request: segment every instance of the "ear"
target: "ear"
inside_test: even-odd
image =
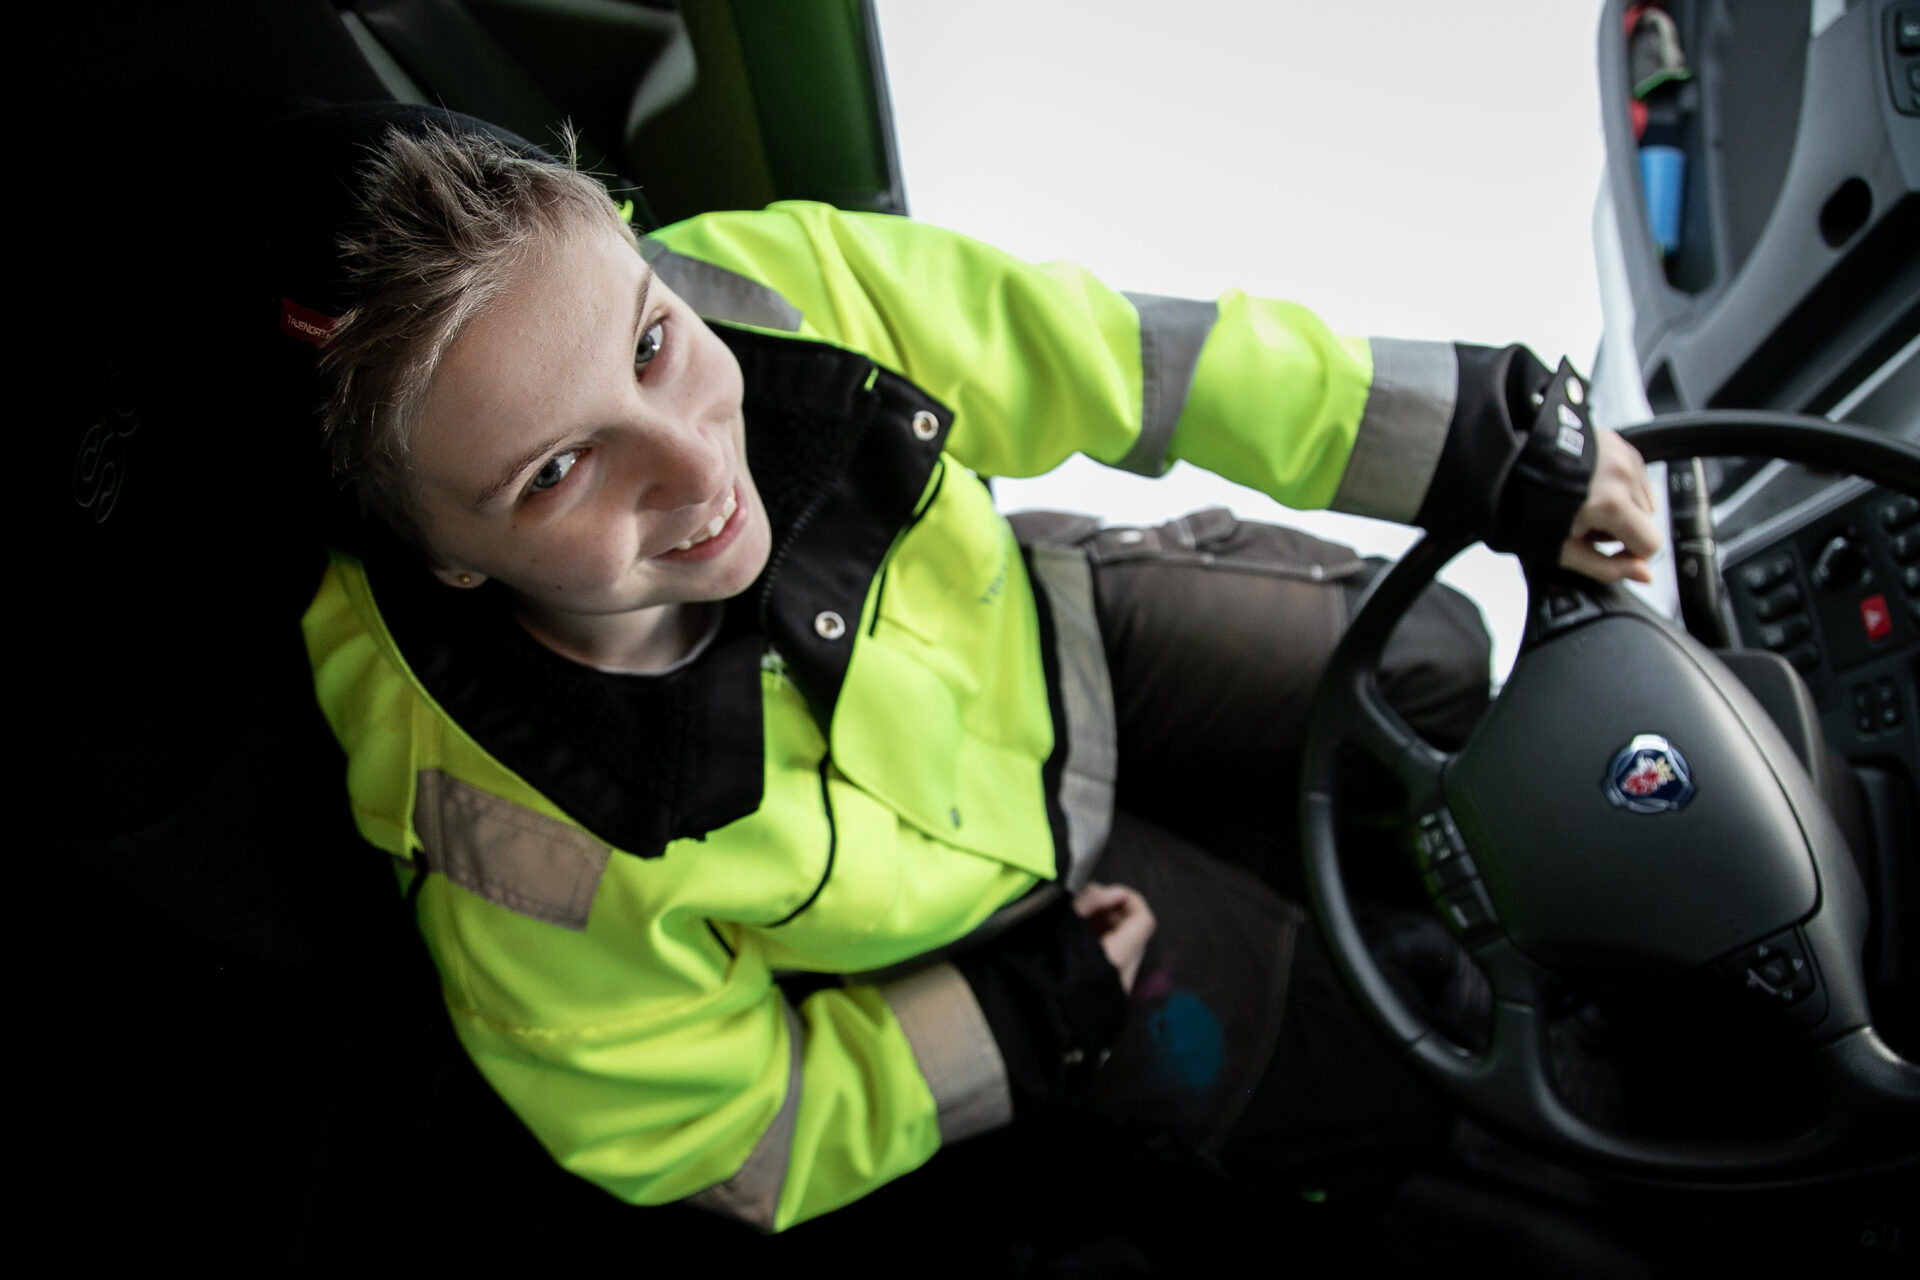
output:
[[[448,586],[465,589],[476,587],[486,581],[486,575],[474,572],[458,570],[446,567],[435,566],[432,571],[437,578]]]

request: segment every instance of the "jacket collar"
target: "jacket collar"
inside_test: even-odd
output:
[[[442,710],[487,751],[607,843],[642,857],[659,856],[672,839],[699,838],[758,809],[764,790],[764,749],[759,674],[763,653],[776,649],[825,732],[845,678],[865,600],[900,530],[909,522],[938,462],[952,414],[910,383],[855,352],[817,343],[715,325],[742,364],[749,464],[766,506],[774,542],[767,566],[754,585],[728,605],[719,635],[694,662],[662,676],[613,675],[571,662],[539,646],[512,618],[500,592],[447,590],[416,564],[391,552],[368,557],[368,581],[403,658]],[[829,613],[843,620],[839,632],[822,620]]]

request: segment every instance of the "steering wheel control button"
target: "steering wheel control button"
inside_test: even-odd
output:
[[[1695,787],[1689,765],[1682,754],[1665,738],[1656,734],[1635,735],[1614,757],[1603,780],[1603,790],[1608,800],[1617,807],[1640,814],[1656,814],[1683,810],[1694,799]]]
[[[1422,873],[1433,872],[1455,861],[1464,861],[1466,856],[1465,842],[1450,814],[1443,809],[1422,815],[1415,836],[1415,851],[1417,864]],[[1465,875],[1475,874],[1469,862]]]
[[[1920,521],[1920,500],[1910,495],[1899,495],[1882,505],[1879,511],[1879,519],[1882,527],[1890,532],[1897,532],[1905,529]]]
[[[1535,609],[1535,625],[1538,635],[1543,637],[1567,630],[1600,616],[1603,610],[1583,591],[1568,587],[1554,587],[1547,590]]]
[[[1478,870],[1469,856],[1461,854],[1435,864],[1433,868],[1423,874],[1422,881],[1430,896],[1439,896],[1452,889],[1478,879]]]
[[[1484,887],[1476,878],[1438,896],[1435,901],[1443,920],[1464,939],[1478,938],[1498,928],[1498,921]]]
[[[1735,952],[1718,963],[1722,975],[1743,989],[1757,1003],[1783,1009],[1801,1005],[1817,991],[1814,968],[1796,931],[1787,931]]]

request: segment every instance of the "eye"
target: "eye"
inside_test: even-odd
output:
[[[634,357],[634,365],[636,372],[643,372],[661,351],[664,344],[664,323],[656,322],[643,332],[637,345]]]
[[[544,491],[558,485],[567,475],[578,460],[578,451],[570,450],[556,455],[546,461],[533,477],[530,483],[530,488],[535,491]]]

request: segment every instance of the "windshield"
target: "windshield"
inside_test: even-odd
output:
[[[1592,206],[1603,158],[1593,47],[1599,4],[1488,0],[1466,21],[1449,6],[1251,5],[1220,0],[1169,7],[1139,0],[1044,4],[995,0],[959,6],[877,2],[908,203],[915,218],[961,230],[1029,259],[1073,258],[1121,289],[1206,298],[1232,288],[1305,302],[1342,332],[1531,345],[1550,364],[1562,354],[1590,369],[1602,326],[1591,243]],[[1397,555],[1413,537],[1403,528],[1339,515],[1286,513],[1268,498],[1182,465],[1157,483],[1079,460],[1040,480],[996,483],[1002,506],[1089,509],[1117,522],[1159,521],[1217,502],[1244,516],[1285,520],[1376,554]],[[1516,564],[1476,547],[1445,575],[1480,600],[1495,634],[1497,671],[1510,666],[1520,633]]]

